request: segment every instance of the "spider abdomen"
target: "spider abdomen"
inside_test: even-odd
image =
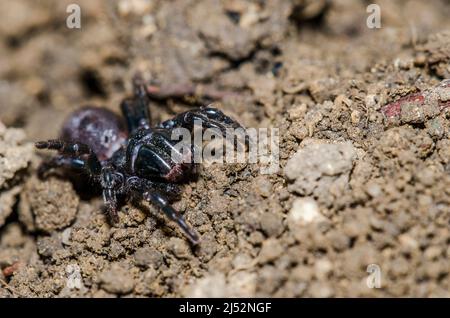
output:
[[[80,109],[74,112],[68,117],[63,126],[61,134],[61,139],[74,142],[80,142],[89,146],[97,156],[100,161],[108,160],[126,141],[127,137],[126,128],[121,117],[109,110],[104,108],[87,106]]]

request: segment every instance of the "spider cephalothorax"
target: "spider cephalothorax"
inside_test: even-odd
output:
[[[182,181],[185,175],[193,172],[195,167],[193,159],[195,150],[193,145],[188,153],[190,160],[186,160],[186,152],[181,163],[171,158],[177,141],[171,139],[172,129],[180,128],[194,129],[194,121],[202,121],[202,128],[217,128],[224,134],[227,128],[242,128],[238,123],[215,108],[205,107],[182,113],[154,127],[150,127],[150,117],[147,94],[143,85],[134,83],[134,96],[123,101],[121,108],[126,124],[121,117],[104,108],[92,107],[85,107],[73,113],[65,122],[60,139],[37,142],[36,148],[57,150],[59,154],[41,165],[39,172],[41,176],[47,170],[58,167],[76,169],[86,172],[102,190],[105,206],[113,222],[118,222],[117,205],[117,196],[123,196],[136,198],[154,203],[172,220],[176,222],[192,243],[197,244],[200,238],[186,223],[182,216],[168,203],[180,193],[178,182]]]

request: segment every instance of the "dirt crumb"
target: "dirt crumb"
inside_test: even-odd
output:
[[[21,189],[21,187],[20,186],[16,186],[6,191],[3,191],[0,195],[0,227],[4,225],[7,218],[13,211],[13,207],[16,201],[16,196],[20,193]]]
[[[321,222],[327,219],[320,213],[320,209],[317,203],[314,199],[309,197],[303,198],[296,198],[293,203],[291,208],[288,214],[287,221],[288,219],[288,225],[293,231],[300,226],[304,226],[316,222]]]
[[[29,165],[32,159],[33,151],[32,144],[25,142],[25,135],[22,129],[6,128],[4,124],[0,121],[0,227],[2,227],[7,219],[13,211],[13,207],[16,203],[16,199],[22,188],[19,184],[22,180],[25,172]]]
[[[349,180],[349,174],[352,168],[357,155],[354,147],[351,142],[338,143],[334,144],[312,140],[304,140],[302,146],[288,161],[284,170],[287,179],[293,183],[289,185],[290,191],[303,195],[313,195],[319,199],[319,202],[328,203],[334,198],[341,196],[347,189],[347,185]]]
[[[25,142],[25,134],[22,129],[10,128],[6,128],[0,121],[0,190],[8,187],[15,182],[14,177],[22,170],[26,169],[31,161],[34,150],[33,149],[33,144]]]
[[[151,267],[152,266],[154,268],[158,268],[163,264],[164,260],[163,254],[157,250],[153,247],[144,247],[140,248],[136,251],[134,256],[136,265],[141,266],[145,268]]]
[[[225,275],[222,273],[217,273],[215,274],[211,274],[207,275],[198,281],[194,284],[188,287],[185,293],[185,297],[199,298],[210,297],[216,298],[223,297],[227,297],[228,295],[227,285]],[[215,288],[211,288],[212,285]]]
[[[34,229],[43,231],[50,233],[55,230],[60,230],[70,225],[74,220],[78,211],[79,199],[74,190],[71,183],[67,181],[63,181],[53,178],[43,181],[36,178],[31,178],[26,184],[23,192],[21,196],[20,210],[19,214],[21,219],[30,230]]]
[[[135,282],[133,276],[130,272],[124,265],[117,263],[113,263],[110,267],[104,270],[100,275],[100,283],[102,288],[106,291],[113,294],[125,294],[129,293],[133,290],[135,286]]]
[[[283,247],[282,246],[278,240],[273,238],[267,240],[263,242],[260,253],[259,252],[258,259],[261,264],[262,264],[273,261],[281,255],[283,251]]]

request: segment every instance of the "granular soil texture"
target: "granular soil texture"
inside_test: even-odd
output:
[[[450,296],[450,85],[444,80],[450,78],[450,7],[446,1],[377,1],[381,9],[381,29],[369,29],[366,25],[368,1],[350,0],[183,1],[133,0],[108,1],[78,0],[82,15],[80,30],[66,27],[68,1],[53,0],[33,1],[0,1],[0,225],[0,297],[251,297]],[[118,112],[120,100],[131,93],[131,78],[139,72],[149,84],[152,118],[156,123],[175,114],[211,102],[245,126],[279,128],[280,168],[277,173],[263,174],[261,164],[204,164],[198,177],[185,183],[181,199],[173,204],[202,237],[199,246],[193,248],[179,230],[153,206],[124,204],[119,213],[120,222],[112,227],[102,208],[101,196],[86,197],[60,172],[41,180],[36,177],[37,165],[51,154],[35,151],[32,142],[56,137],[66,115],[83,105],[99,105]],[[381,270],[381,286],[368,286],[372,268]]]

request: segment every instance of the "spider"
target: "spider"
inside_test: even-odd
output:
[[[149,106],[149,99],[144,85],[134,80],[133,85],[133,96],[124,99],[120,106],[123,118],[104,108],[87,106],[72,113],[65,122],[59,139],[35,142],[36,149],[58,150],[58,155],[41,164],[38,173],[41,177],[49,170],[58,167],[85,172],[94,181],[94,185],[101,188],[105,207],[113,223],[118,223],[118,197],[122,196],[152,203],[161,209],[168,218],[175,222],[190,241],[195,245],[199,243],[199,237],[178,212],[170,205],[171,201],[180,195],[180,184],[188,174],[196,174],[196,165],[193,160],[196,148],[189,144],[188,159],[181,162],[174,160],[171,155],[177,142],[171,139],[171,132],[176,128],[186,128],[193,132],[194,122],[201,121],[203,129],[210,128],[219,129],[223,136],[228,128],[243,128],[240,124],[217,109],[210,107],[202,107],[181,113],[170,119],[152,127]]]

